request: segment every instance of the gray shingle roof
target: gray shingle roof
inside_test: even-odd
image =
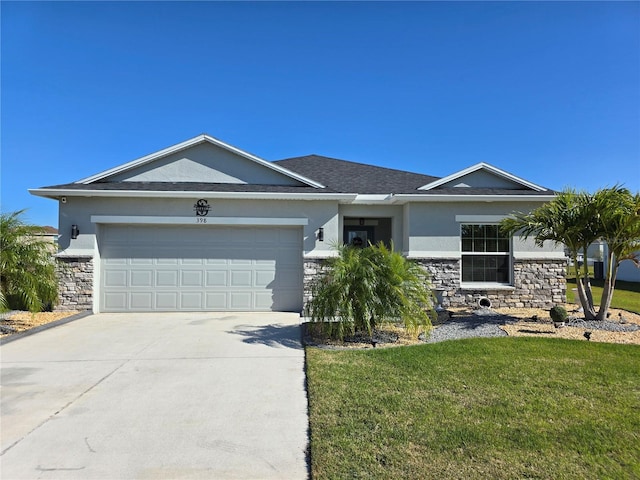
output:
[[[111,182],[104,180],[86,184],[82,183],[73,183],[46,187],[42,189],[74,190],[115,191],[120,190],[139,191],[232,192],[287,193],[301,194],[310,193],[395,194],[436,195],[547,195],[555,193],[549,190],[540,192],[530,189],[462,188],[440,187],[429,190],[418,190],[418,188],[438,180],[438,177],[370,165],[316,155],[308,155],[275,161],[274,163],[291,171],[326,185],[322,189],[309,186],[292,186],[190,182]]]
[[[427,175],[369,165],[316,155],[308,155],[273,162],[283,167],[307,177],[312,178],[333,189],[342,192],[365,194],[416,193],[416,189],[440,178]]]

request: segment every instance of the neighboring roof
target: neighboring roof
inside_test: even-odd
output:
[[[252,161],[262,166],[280,173],[310,186],[317,188],[323,188],[324,186],[311,179],[303,177],[280,166],[237,148],[207,134],[202,134],[180,143],[124,164],[83,179],[73,182],[86,185],[105,180],[110,177],[158,160],[172,154],[195,146],[204,143],[208,143],[216,146]]]
[[[480,170],[483,170],[529,190],[539,191],[542,192],[547,191],[547,189],[527,181],[523,179],[498,168],[483,162],[479,163],[445,177],[438,179],[420,187],[419,190],[431,190],[464,177]],[[439,189],[441,192],[445,189]]]
[[[355,192],[359,194],[381,194],[404,193],[415,193],[418,188],[426,183],[436,181],[438,177],[358,163],[316,155],[308,155],[273,162],[290,170],[317,180],[333,190],[343,192]]]

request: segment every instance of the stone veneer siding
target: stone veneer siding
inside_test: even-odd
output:
[[[303,268],[304,268],[303,281],[303,315],[307,304],[312,298],[312,285],[316,278],[326,270],[323,259],[304,259],[304,263]]]
[[[59,288],[59,303],[54,309],[58,311],[81,310],[93,310],[93,280],[94,266],[92,257],[57,257],[56,260]]]
[[[480,289],[460,288],[460,259],[419,259],[418,261],[430,274],[432,285],[441,302],[442,307],[478,306],[479,300],[484,297],[488,298],[494,308],[510,307],[523,308],[550,308],[557,304],[566,303],[566,260],[531,260],[519,259],[513,261],[513,270],[514,284],[512,288],[494,289]]]
[[[498,289],[463,289],[460,285],[460,259],[415,259],[418,263],[426,269],[430,276],[433,289],[441,303],[442,307],[478,306],[479,299],[487,297],[494,308],[508,307],[525,308],[550,308],[557,304],[566,303],[566,260],[514,260],[513,266],[514,284],[512,288]],[[304,259],[304,306],[312,299],[311,287],[314,280],[323,270],[322,259]]]

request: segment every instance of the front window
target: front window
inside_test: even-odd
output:
[[[510,284],[510,238],[502,234],[498,225],[484,224],[462,224],[461,229],[462,263],[462,283],[489,283]]]

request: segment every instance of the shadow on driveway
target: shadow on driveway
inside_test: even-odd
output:
[[[240,325],[234,330],[227,333],[239,335],[244,337],[243,342],[250,344],[258,344],[273,347],[281,347],[302,350],[301,335],[301,326],[298,324],[294,325],[266,325],[262,326],[248,325]]]

